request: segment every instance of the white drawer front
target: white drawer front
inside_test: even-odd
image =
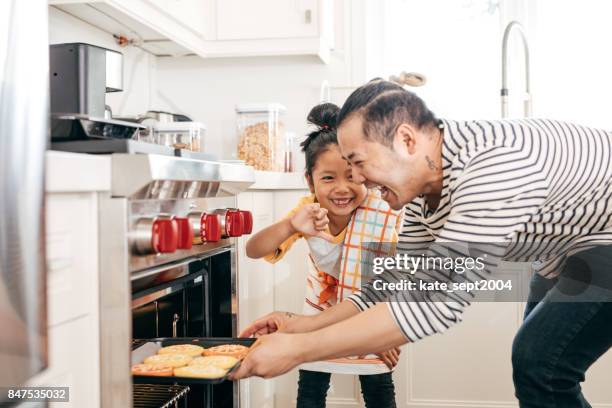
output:
[[[97,239],[97,200],[95,194],[47,194],[46,223],[46,243],[48,272],[47,277],[48,312],[49,326],[53,326],[90,313],[97,303],[97,270],[98,266]]]

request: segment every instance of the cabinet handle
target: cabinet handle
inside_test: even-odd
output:
[[[307,9],[306,11],[305,9],[305,23],[307,24],[311,24],[312,22],[312,11],[311,9]]]

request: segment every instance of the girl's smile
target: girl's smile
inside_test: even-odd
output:
[[[332,231],[337,228],[342,229],[347,225],[354,210],[362,203],[366,196],[367,190],[364,185],[358,184],[353,181],[350,166],[342,157],[338,145],[331,144],[326,147],[325,151],[321,152],[316,159],[316,163],[309,178],[309,184],[318,201],[322,207],[327,209],[330,220]]]

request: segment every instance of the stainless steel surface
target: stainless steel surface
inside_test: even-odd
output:
[[[138,236],[137,227],[139,220],[146,218],[153,218],[163,214],[171,214],[182,217],[196,210],[200,212],[214,208],[235,207],[235,197],[218,197],[195,200],[135,200],[129,202],[128,222],[129,228],[128,237]],[[232,239],[221,239],[221,241],[195,245],[190,249],[180,249],[173,253],[139,255],[131,254],[129,261],[129,271],[133,274],[140,271],[150,272],[153,268],[167,268],[178,263],[200,258],[224,251],[234,243]]]
[[[138,140],[128,139],[92,139],[82,140],[54,141],[51,145],[52,150],[56,150],[80,153],[107,154],[119,153],[138,154],[154,154],[171,156],[175,156],[174,150],[163,146],[142,141]]]
[[[213,213],[218,215],[219,216],[219,220],[221,231],[222,237],[228,237],[228,233],[227,216],[228,209],[224,208],[221,208],[213,210]]]
[[[0,387],[13,387],[21,385],[47,366],[47,337],[46,296],[44,205],[44,155],[47,139],[49,123],[48,16],[47,0],[6,0],[0,2],[0,185],[2,190],[0,194],[0,330]]]
[[[531,106],[532,102],[530,90],[530,68],[529,49],[527,39],[522,25],[516,21],[512,21],[505,27],[502,44],[502,74],[501,103],[501,110],[502,118],[508,117],[508,98],[509,92],[507,82],[507,74],[508,60],[507,56],[508,50],[508,41],[513,30],[518,32],[520,36],[524,54],[525,68],[525,88],[524,111],[524,117],[531,117]]]
[[[50,71],[51,109],[52,113],[76,113],[89,115],[95,117],[103,117],[105,108],[105,97],[107,92],[116,92],[122,90],[122,56],[118,52],[90,44],[82,43],[64,43],[50,45],[49,56]]]
[[[133,252],[140,255],[154,254],[155,250],[153,246],[153,227],[155,220],[154,218],[141,218],[136,223],[135,227],[130,233],[129,240],[131,244],[130,246]]]
[[[102,122],[115,125],[125,126],[138,129],[145,129],[145,126],[132,122],[128,121],[124,121],[116,119],[106,119],[103,117],[96,117],[89,115],[85,114],[65,113],[55,113],[51,116],[55,119],[70,120],[87,120],[91,121]]]
[[[179,122],[188,122],[192,121],[190,118],[184,115],[161,111],[147,111],[144,116],[155,120],[160,123]]]
[[[145,245],[148,238],[140,234],[138,223],[145,219],[151,220],[166,215],[184,217],[190,214],[221,208],[236,208],[236,194],[247,188],[253,181],[253,170],[247,167],[161,156],[116,154],[112,156],[112,195],[102,198],[100,202],[101,247],[100,254],[101,349],[102,355],[108,357],[101,360],[102,407],[130,407],[131,385],[129,348],[131,339],[132,309],[149,304],[157,306],[158,300],[170,294],[176,279],[184,280],[190,271],[191,263],[205,258],[230,252],[230,266],[224,266],[210,272],[229,274],[231,285],[231,310],[232,336],[237,334],[237,284],[234,239],[224,239],[218,242],[195,245],[190,249],[179,249],[173,253],[142,255],[130,252],[133,238],[144,239]],[[185,317],[179,315],[177,335]],[[132,300],[134,292],[147,293]],[[147,194],[132,194],[145,189]],[[205,309],[206,321],[210,321],[208,313]],[[236,408],[240,404],[235,393]],[[159,324],[156,320],[156,328],[159,333]],[[199,279],[208,279],[207,274]],[[184,198],[190,196],[203,198]]]
[[[125,197],[135,199],[188,199],[195,198],[233,196],[247,189],[254,181],[254,171],[251,167],[221,163],[155,155],[112,154],[112,194],[116,197]]]
[[[105,53],[106,65],[106,82],[105,84],[106,88],[106,92],[118,92],[123,90],[123,57],[121,53],[111,50],[107,49]]]
[[[201,236],[202,230],[202,214],[201,210],[196,212],[190,212],[187,216],[193,232],[194,239],[194,243],[198,245],[204,243]]]
[[[164,385],[160,384],[156,385],[146,384],[135,384],[134,387],[133,404],[134,408],[169,408],[173,406],[181,400],[186,398],[190,390],[189,386],[171,385]]]
[[[231,303],[232,325],[232,337],[238,337],[238,332],[239,322],[238,318],[239,314],[238,312],[239,306],[239,285],[237,263],[237,255],[234,247],[232,248],[231,259]],[[240,394],[240,381],[233,381],[233,408],[240,408],[241,404]]]
[[[54,141],[70,141],[88,139],[128,139],[137,138],[139,131],[146,129],[142,125],[131,122],[121,121],[114,119],[108,119],[101,117],[95,117],[84,114],[68,114],[61,113],[52,115],[51,134]]]

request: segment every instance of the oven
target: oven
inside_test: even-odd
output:
[[[239,408],[239,382],[223,382],[216,385],[179,382],[175,384],[165,384],[153,378],[133,383],[130,369],[132,352],[144,343],[158,339],[174,339],[180,342],[209,341],[219,338],[231,338],[237,335],[238,297],[235,238],[250,233],[253,218],[249,212],[236,208],[236,195],[254,182],[254,172],[249,167],[163,156],[116,154],[112,156],[112,193],[100,201],[100,303],[101,395],[103,407],[154,407],[163,405],[205,408]]]

